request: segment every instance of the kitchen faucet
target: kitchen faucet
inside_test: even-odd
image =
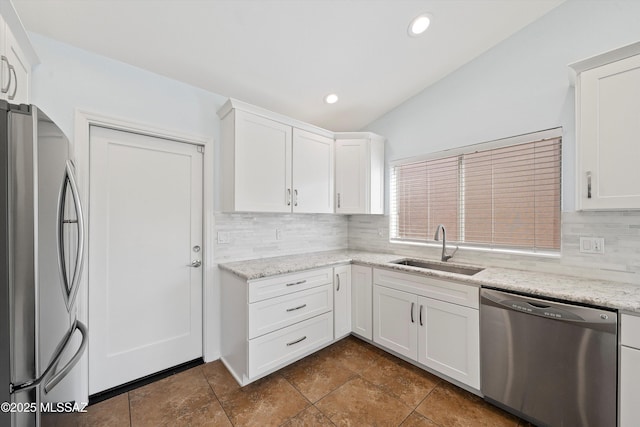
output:
[[[434,237],[434,241],[439,241],[439,233],[441,229],[442,231],[442,250],[441,261],[445,262],[454,256],[458,249],[458,246],[456,246],[453,252],[449,255],[446,254],[446,231],[444,225],[440,224],[438,224]]]

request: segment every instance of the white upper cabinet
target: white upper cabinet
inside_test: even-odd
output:
[[[640,59],[640,42],[570,65],[576,74],[577,181],[577,208],[584,210],[601,210],[640,209],[640,170],[637,166],[637,160],[640,156]]]
[[[5,100],[13,104],[30,103],[30,79],[31,67],[38,62],[37,57],[14,9],[10,2],[1,1],[0,6],[0,99]]]
[[[336,134],[336,213],[347,214],[384,214],[384,139],[374,133],[362,133],[342,133]]]
[[[308,213],[333,213],[334,175],[334,139],[295,128],[293,128],[293,212]]]
[[[217,112],[222,121],[221,129],[222,181],[222,209],[227,212],[276,212],[333,213],[334,165],[334,141],[331,133],[234,100],[230,100]]]
[[[223,135],[223,168],[225,181],[223,192],[227,208],[232,211],[291,212],[291,181],[292,127],[236,109],[224,124]],[[230,125],[230,129],[225,128]]]

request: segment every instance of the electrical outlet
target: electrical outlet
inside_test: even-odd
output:
[[[384,237],[384,228],[378,228],[378,236],[380,237]]]
[[[218,232],[217,235],[217,243],[220,244],[229,244],[230,242],[230,237],[228,232]]]
[[[282,230],[278,228],[275,231],[276,240],[282,240]]]
[[[604,238],[592,237],[580,237],[580,253],[597,254],[604,254]]]

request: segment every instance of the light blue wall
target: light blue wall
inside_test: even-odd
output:
[[[75,115],[77,109],[138,123],[146,124],[162,129],[212,139],[219,143],[220,122],[216,114],[227,98],[139,68],[76,48],[35,33],[30,32],[29,36],[41,62],[32,71],[32,101],[60,126],[70,139],[74,138]],[[215,143],[214,166],[215,182],[219,184],[219,144]],[[215,191],[215,207],[219,206],[219,191]]]
[[[41,61],[34,69],[32,77],[32,102],[44,110],[69,136],[73,137],[75,112],[76,108],[137,122],[146,123],[171,130],[210,137],[219,135],[219,122],[215,111],[226,101],[224,97],[142,69],[76,48],[35,33],[30,33],[30,38]]]
[[[572,211],[575,207],[575,123],[574,88],[570,86],[567,64],[640,40],[640,1],[586,0],[569,0],[508,39],[372,123],[365,128],[387,137],[386,157],[388,161],[561,126],[564,130],[563,148],[563,211]]]

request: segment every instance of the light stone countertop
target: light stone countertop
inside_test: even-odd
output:
[[[371,266],[444,279],[451,279],[464,284],[497,288],[507,291],[515,291],[531,295],[606,307],[623,311],[640,313],[640,286],[624,283],[504,268],[489,267],[472,276],[419,268],[389,263],[407,257],[399,255],[344,250],[312,253],[251,260],[219,264],[220,268],[247,280],[252,280],[311,269],[351,263]],[[447,264],[462,265],[449,261]]]

